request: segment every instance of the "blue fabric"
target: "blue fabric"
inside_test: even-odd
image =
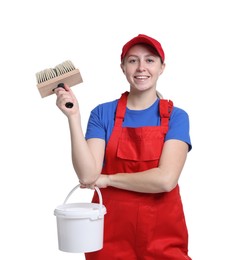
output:
[[[99,138],[104,139],[107,143],[110,137],[114,125],[115,113],[117,105],[118,99],[110,102],[104,103],[97,106],[92,110],[89,118],[86,133],[86,139],[95,138]],[[142,110],[131,110],[127,108],[123,124],[123,127],[131,127],[154,126],[160,126],[159,105],[159,99],[158,99],[153,105],[146,109]],[[165,140],[175,139],[180,140],[186,142],[189,146],[189,152],[192,147],[189,132],[189,117],[187,113],[183,110],[174,106],[170,119],[169,124],[169,129],[166,135]]]

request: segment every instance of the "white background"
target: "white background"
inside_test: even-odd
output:
[[[8,0],[0,3],[0,21],[1,33],[0,52],[1,98],[0,102],[1,114],[0,147],[1,151],[0,176],[0,258],[5,260],[20,259],[70,259],[84,259],[83,254],[64,253],[58,250],[57,241],[56,219],[53,213],[56,206],[62,203],[68,192],[78,183],[70,159],[70,144],[68,127],[66,117],[56,108],[54,95],[42,99],[37,89],[35,73],[46,68],[52,67],[69,59],[80,69],[84,82],[73,88],[81,106],[82,122],[84,131],[90,111],[98,103],[115,99],[129,87],[119,67],[121,48],[126,41],[140,33],[151,35],[161,42],[165,51],[167,68],[158,83],[158,89],[165,97],[174,101],[175,105],[184,109],[189,113],[191,125],[191,135],[193,146],[180,179],[181,190],[190,239],[190,256],[195,260],[215,260],[228,259],[228,199],[229,195],[227,179],[228,171],[228,108],[226,91],[228,91],[228,65],[229,51],[228,28],[229,20],[226,0],[191,0],[150,0],[132,1],[86,0],[41,0],[37,1],[25,0]],[[91,193],[86,191],[75,194],[75,200],[90,200]]]

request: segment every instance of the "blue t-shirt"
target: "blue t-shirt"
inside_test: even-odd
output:
[[[111,134],[114,126],[115,112],[117,107],[118,99],[116,100],[98,105],[91,112],[88,123],[86,133],[86,139],[95,138],[99,138],[104,139],[107,144]],[[134,127],[132,128],[147,126],[160,126],[159,105],[159,98],[149,108],[142,110],[131,110],[126,107],[126,113],[124,118],[123,127]],[[192,147],[189,132],[189,118],[187,113],[183,110],[174,106],[169,121],[169,129],[165,137],[165,140],[176,139],[185,142],[189,145],[189,152]]]

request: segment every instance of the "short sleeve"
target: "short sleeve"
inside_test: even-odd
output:
[[[183,141],[187,143],[189,147],[189,152],[192,148],[192,146],[190,136],[190,128],[189,117],[187,113],[183,110],[179,108],[174,108],[170,118],[169,125],[169,129],[166,135],[165,140],[175,139]]]
[[[101,117],[101,110],[100,106],[97,106],[91,111],[87,126],[86,135],[85,134],[86,139],[94,138],[98,138],[105,139],[105,135],[106,135],[105,131]]]

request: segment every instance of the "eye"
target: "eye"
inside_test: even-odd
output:
[[[153,63],[154,61],[154,59],[150,58],[149,57],[146,61],[148,62],[146,63]]]
[[[134,58],[132,58],[128,60],[128,63],[133,63],[131,64],[136,63],[136,59]]]

